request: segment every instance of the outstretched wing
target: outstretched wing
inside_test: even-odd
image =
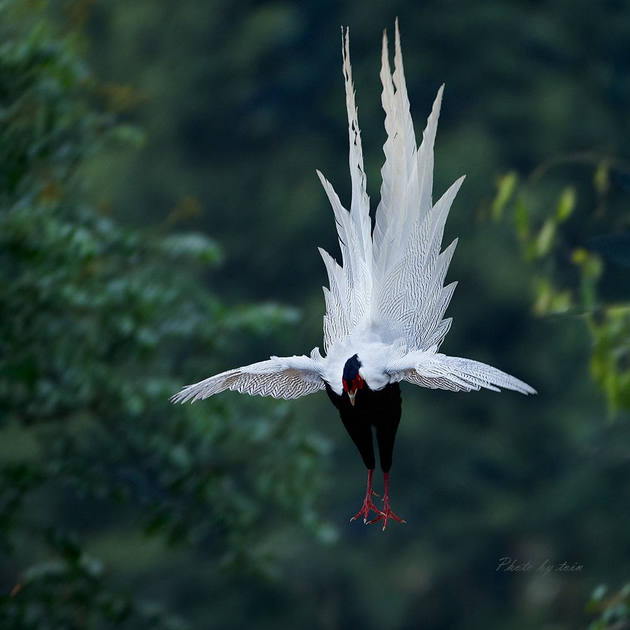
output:
[[[323,287],[327,312],[324,317],[324,348],[327,352],[333,343],[346,337],[368,312],[370,304],[372,284],[372,250],[371,223],[363,162],[362,149],[349,56],[349,35],[347,29],[342,41],[343,62],[349,137],[349,161],[352,189],[350,213],[344,208],[332,186],[318,170],[317,172],[334,212],[342,258],[342,266],[323,249],[319,250],[325,264],[329,281],[329,288]]]
[[[321,375],[321,363],[313,358],[303,355],[288,357],[272,357],[268,360],[224,372],[183,388],[180,392],[170,399],[174,403],[194,402],[200,399],[204,399],[228,389],[252,395],[269,396],[276,398],[292,399],[314,393],[325,388]]]
[[[456,391],[475,391],[483,388],[499,392],[501,388],[510,389],[525,394],[536,394],[535,390],[526,383],[508,374],[486,364],[466,358],[453,357],[430,351],[426,352],[412,352],[390,363],[386,369],[392,382],[404,380],[423,387]]]
[[[444,287],[444,281],[456,244],[456,240],[440,254],[444,227],[452,203],[463,180],[459,178],[433,206],[432,199],[433,169],[433,150],[443,90],[443,85],[439,90],[425,128],[421,145],[417,148],[406,87],[398,27],[396,21],[395,38],[394,73],[390,71],[387,36],[383,37],[381,80],[383,85],[382,96],[387,137],[384,147],[385,161],[382,171],[381,199],[377,210],[373,239],[373,261],[374,287],[372,305],[372,319],[403,337],[410,350],[425,350],[440,345],[450,327],[451,320],[443,317],[457,283]]]

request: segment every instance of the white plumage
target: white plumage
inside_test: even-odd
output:
[[[395,36],[394,71],[390,70],[387,36],[383,36],[381,79],[387,138],[384,146],[385,160],[382,170],[381,198],[376,211],[375,225],[372,233],[360,136],[349,55],[349,37],[346,29],[342,47],[350,149],[349,160],[352,189],[350,212],[344,208],[330,183],[317,171],[334,212],[342,257],[341,264],[320,248],[330,286],[324,289],[326,312],[323,321],[325,358],[316,347],[309,356],[278,357],[222,373],[186,387],[171,399],[175,402],[196,401],[228,389],[245,393],[284,398],[294,398],[324,390],[325,382],[338,394],[342,393],[342,375],[345,362],[356,353],[360,359],[360,375],[372,390],[382,390],[386,385],[404,380],[425,387],[459,391],[511,389],[528,395],[536,392],[526,383],[495,368],[476,361],[440,354],[438,350],[451,325],[451,318],[443,318],[456,286],[455,282],[444,286],[445,277],[456,246],[456,240],[440,252],[445,223],[452,204],[464,178],[459,179],[433,204],[433,150],[443,90],[439,89],[423,135],[422,143],[417,148],[405,81],[399,33],[396,23]]]

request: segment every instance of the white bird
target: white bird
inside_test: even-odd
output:
[[[495,368],[474,360],[444,355],[438,351],[453,321],[444,316],[457,283],[443,284],[458,239],[441,251],[444,226],[452,203],[464,179],[457,179],[435,204],[432,200],[433,150],[443,90],[439,89],[420,144],[417,148],[405,81],[397,21],[395,31],[394,72],[390,68],[387,35],[383,33],[381,78],[387,140],[384,145],[385,160],[382,170],[381,197],[372,227],[349,55],[349,30],[342,37],[342,53],[350,147],[349,162],[352,187],[350,211],[344,208],[330,183],[317,171],[334,212],[342,258],[341,264],[320,248],[330,286],[323,288],[326,308],[323,323],[325,357],[315,347],[308,356],[277,357],[221,373],[186,387],[172,398],[173,403],[200,400],[228,389],[248,394],[291,399],[326,390],[368,468],[367,492],[360,510],[351,520],[362,516],[365,524],[372,510],[377,516],[368,523],[383,521],[383,530],[390,519],[403,522],[389,507],[389,479],[394,441],[401,414],[400,380],[424,387],[459,391],[511,389],[524,394],[536,393],[528,384]],[[375,427],[385,487],[382,509],[373,504],[372,476],[375,466],[371,426]]]

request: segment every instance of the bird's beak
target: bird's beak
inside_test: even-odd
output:
[[[349,400],[352,406],[356,405],[355,404],[355,400],[357,392],[357,389],[351,389],[353,390],[348,390],[347,395],[348,393]]]

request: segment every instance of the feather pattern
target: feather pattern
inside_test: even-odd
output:
[[[349,164],[352,188],[350,212],[344,208],[332,186],[318,170],[317,173],[333,209],[342,257],[342,265],[337,264],[325,250],[319,249],[326,268],[330,285],[329,294],[324,287],[326,314],[324,318],[324,348],[327,352],[334,342],[345,338],[364,318],[369,308],[372,289],[372,249],[371,226],[361,141],[349,53],[349,32],[347,28],[342,34],[342,52],[349,140]]]
[[[222,373],[185,388],[172,398],[174,402],[194,401],[228,389],[245,393],[285,398],[295,398],[324,389],[326,382],[336,394],[342,394],[342,375],[345,362],[355,354],[360,358],[360,375],[373,391],[403,380],[425,387],[459,391],[511,389],[526,394],[536,393],[528,384],[495,368],[473,360],[443,355],[438,350],[450,328],[453,319],[444,317],[457,283],[443,285],[458,239],[441,251],[446,220],[464,178],[458,178],[433,205],[434,146],[443,91],[440,87],[424,130],[421,145],[417,146],[405,79],[398,24],[396,20],[393,73],[390,67],[387,34],[383,35],[380,78],[382,85],[381,101],[385,114],[386,141],[383,148],[385,159],[382,169],[381,198],[377,208],[373,233],[349,52],[349,32],[342,29],[342,56],[348,126],[351,191],[350,210],[345,208],[328,180],[317,172],[334,214],[341,255],[340,264],[325,250],[319,249],[327,272],[329,287],[323,287],[326,311],[323,322],[325,359],[315,347],[310,356],[278,357]]]
[[[322,253],[328,274],[331,298],[325,291],[326,303],[324,346],[327,353],[334,343],[342,341],[360,324],[385,327],[403,336],[409,351],[426,349],[443,339],[447,325],[441,325],[455,286],[445,290],[443,284],[455,244],[439,255],[446,218],[463,178],[456,181],[433,207],[432,202],[433,150],[443,91],[443,85],[439,90],[425,129],[421,146],[417,148],[406,85],[398,27],[396,22],[393,74],[389,63],[387,34],[383,35],[381,79],[387,138],[384,146],[385,162],[382,169],[381,200],[377,208],[373,239],[369,237],[369,201],[366,194],[360,138],[349,57],[348,31],[344,38],[344,73],[350,137],[350,167],[352,183],[351,212],[346,211],[329,183],[319,174],[335,215],[342,254],[342,265],[336,264],[328,254]]]
[[[499,392],[501,388],[510,389],[525,394],[536,394],[535,390],[526,383],[500,370],[480,362],[464,358],[449,356],[431,351],[427,352],[422,351],[408,354],[401,358],[390,363],[386,369],[393,380],[404,380],[424,387],[446,389],[453,391],[475,391],[483,388]]]
[[[319,391],[325,387],[321,375],[321,360],[316,348],[310,357],[305,356],[279,357],[273,356],[268,360],[224,372],[184,388],[170,399],[175,403],[194,402],[226,390],[232,390],[247,394],[289,399],[296,398]]]

